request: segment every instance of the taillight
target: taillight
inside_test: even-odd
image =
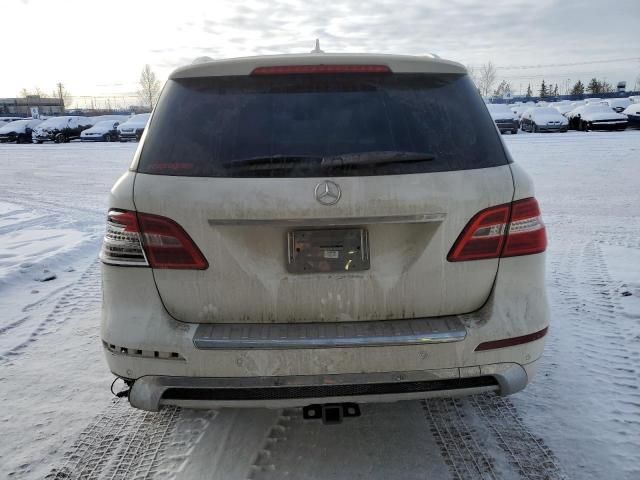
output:
[[[108,213],[106,225],[106,230],[102,247],[100,254],[100,259],[105,263],[113,265],[136,266],[149,266],[143,249],[137,220],[135,212],[111,210]]]
[[[325,74],[348,73],[391,73],[390,67],[383,65],[328,65],[293,65],[257,67],[251,73],[251,75],[277,75],[300,74]]]
[[[511,257],[539,253],[545,251],[547,244],[546,230],[541,215],[538,203],[534,197],[514,202],[512,206],[511,218],[506,243],[501,257]]]
[[[452,262],[487,259],[525,255],[543,252],[547,246],[546,232],[537,201],[533,197],[506,204],[498,205],[481,211],[472,218],[462,232],[449,252],[447,259]]]
[[[203,270],[208,267],[208,263],[198,248],[182,227],[169,218],[145,213],[137,213],[138,219],[143,238],[144,249],[151,267],[161,269],[194,269]]]
[[[100,257],[104,263],[116,265],[141,266],[150,266],[156,269],[205,269],[209,266],[203,255],[193,241],[179,224],[168,218],[156,215],[129,211],[111,210],[108,215],[107,222],[107,228]]]

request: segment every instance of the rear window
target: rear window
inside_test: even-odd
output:
[[[164,90],[149,128],[138,165],[138,172],[152,174],[211,177],[295,177],[384,175],[435,172],[483,168],[507,164],[508,160],[498,134],[483,102],[468,76],[456,74],[326,74],[322,75],[290,75],[213,77],[170,80]]]

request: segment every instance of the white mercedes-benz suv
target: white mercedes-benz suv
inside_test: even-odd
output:
[[[110,370],[129,385],[128,397],[132,406],[153,411],[169,404],[190,407],[258,406],[275,407],[380,402],[495,391],[504,396],[522,390],[533,376],[542,351],[549,318],[544,279],[546,234],[530,178],[512,161],[480,96],[462,65],[432,56],[314,53],[231,59],[195,64],[178,69],[170,76],[130,167],[112,188],[102,255],[103,282],[102,340]]]

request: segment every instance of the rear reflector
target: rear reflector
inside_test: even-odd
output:
[[[545,336],[548,331],[548,327],[546,327],[539,331],[526,335],[515,337],[480,343],[475,349],[475,351],[483,351],[514,346],[535,341]]]
[[[107,228],[100,256],[101,260],[107,264],[126,266],[150,266],[157,269],[207,269],[208,263],[193,241],[183,229],[174,221],[165,217],[149,214],[129,211],[111,210],[108,215],[107,222]]]
[[[277,75],[300,74],[324,74],[347,73],[391,73],[390,67],[384,65],[293,65],[289,66],[268,66],[255,68],[250,75]]]
[[[487,259],[525,255],[543,252],[546,248],[547,244],[545,227],[541,217],[539,207],[535,198],[528,198],[507,204],[498,205],[481,211],[472,218],[465,227],[448,254],[447,259],[452,262]]]

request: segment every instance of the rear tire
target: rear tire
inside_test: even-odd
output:
[[[539,133],[539,130],[537,125],[535,124],[533,124],[532,129],[532,133]]]
[[[518,129],[513,129],[512,131],[511,129],[511,134],[516,134],[518,133]]]
[[[66,139],[64,135],[60,133],[61,134],[57,134],[55,138],[55,143],[61,144],[62,143],[66,143]]]
[[[111,142],[112,140],[112,138],[110,134],[105,134],[104,137],[103,136],[105,142]]]

